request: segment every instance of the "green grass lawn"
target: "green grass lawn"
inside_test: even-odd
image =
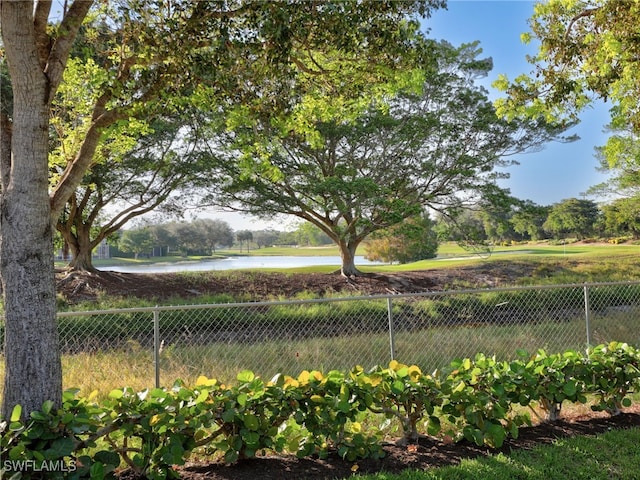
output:
[[[624,430],[614,430],[595,437],[578,437],[557,440],[551,445],[539,446],[529,451],[515,451],[508,455],[501,454],[470,460],[463,460],[459,466],[436,468],[425,471],[408,470],[400,474],[389,474],[385,473],[358,476],[358,480],[523,480],[632,480],[640,478],[640,429],[635,428]]]

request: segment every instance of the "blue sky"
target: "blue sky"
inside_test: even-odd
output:
[[[568,144],[550,143],[541,151],[518,156],[519,165],[514,165],[507,170],[512,178],[502,183],[518,198],[531,200],[540,205],[550,205],[570,197],[578,197],[590,187],[605,180],[606,176],[596,170],[598,162],[594,155],[594,147],[605,144],[607,136],[603,131],[608,121],[608,111],[604,105],[599,105],[581,115],[581,123],[569,132],[578,134],[582,139]],[[439,10],[423,24],[431,29],[429,37],[447,40],[455,45],[479,40],[484,55],[493,57],[494,68],[486,82],[486,87],[501,74],[507,74],[511,80],[521,73],[529,73],[533,66],[526,61],[526,54],[536,54],[535,45],[522,45],[519,34],[528,31],[527,19],[532,15],[534,2],[521,0],[449,0],[447,10]],[[500,93],[493,91],[492,97]]]

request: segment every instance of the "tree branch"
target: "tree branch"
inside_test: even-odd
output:
[[[84,175],[93,161],[93,158],[98,145],[102,129],[125,116],[114,110],[108,111],[103,109],[108,96],[104,95],[97,103],[94,109],[93,122],[86,134],[85,138],[75,159],[67,165],[57,185],[51,194],[52,221],[56,221],[68,199],[80,183]]]
[[[36,6],[34,14],[34,27],[36,43],[41,69],[44,71],[46,67],[47,60],[50,54],[51,40],[47,30],[48,19],[52,3],[51,0],[36,1]]]
[[[54,41],[47,59],[44,71],[48,78],[49,82],[49,94],[48,103],[51,102],[63,77],[64,72],[70,51],[75,41],[78,32],[89,10],[93,3],[93,0],[75,0],[66,12],[58,29],[59,36]]]
[[[579,19],[595,15],[595,13],[599,11],[603,7],[597,7],[595,8],[589,8],[584,10],[578,14],[573,17],[570,21],[566,29],[565,34],[563,39],[563,43],[566,43],[571,30],[572,30],[573,26]]]

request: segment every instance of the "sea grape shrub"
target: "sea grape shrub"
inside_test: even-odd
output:
[[[530,394],[532,399],[536,400],[544,415],[541,420],[548,422],[556,422],[559,418],[563,403],[567,401],[583,404],[587,402],[588,387],[584,380],[586,365],[584,356],[580,353],[569,349],[563,353],[548,354],[541,348],[525,366],[527,372],[526,377],[533,380],[532,384],[523,383],[524,395]]]
[[[478,354],[475,358],[454,360],[446,371],[426,375],[416,366],[393,361],[386,367],[376,367],[366,372],[358,366],[348,372],[303,371],[296,378],[279,374],[267,383],[250,371],[239,372],[235,385],[227,386],[201,375],[192,388],[178,381],[170,388],[157,388],[136,392],[129,388],[113,390],[104,405],[96,405],[90,398],[79,398],[77,389],[64,392],[62,408],[55,410],[51,401],[30,414],[28,421],[21,421],[21,409],[17,406],[11,418],[0,421],[0,459],[12,461],[30,461],[32,468],[57,462],[58,472],[49,472],[48,478],[95,479],[113,478],[115,469],[124,464],[136,475],[152,479],[176,478],[178,474],[174,466],[183,464],[194,451],[219,454],[228,464],[256,456],[268,450],[294,452],[300,457],[312,455],[326,456],[332,451],[351,461],[361,458],[378,458],[383,455],[380,416],[385,417],[384,425],[395,418],[403,430],[402,444],[415,442],[422,432],[437,436],[448,422],[458,435],[478,444],[500,447],[508,436],[517,437],[519,426],[532,423],[519,406],[527,406],[537,414],[536,406],[545,413],[544,421],[557,420],[564,402],[585,403],[588,395],[594,394],[599,402],[591,408],[614,414],[631,403],[627,395],[637,389],[640,382],[640,352],[625,343],[612,342],[589,350],[587,355],[572,351],[549,355],[542,349],[532,356],[520,350],[517,360],[508,362]],[[42,476],[41,472],[24,470],[16,478],[30,479]]]
[[[236,386],[218,385],[216,380],[200,377],[197,382],[198,388],[210,388],[209,397],[201,406],[199,414],[199,424],[209,429],[198,435],[197,444],[205,447],[208,453],[221,452],[225,462],[232,463],[243,459],[255,457],[258,453],[267,450],[282,452],[286,446],[285,438],[281,433],[281,428],[293,414],[293,408],[286,396],[283,376],[277,375],[270,382],[265,382],[248,369],[238,373]]]
[[[437,377],[423,374],[419,367],[415,365],[409,366],[394,360],[389,363],[388,368],[376,367],[366,373],[361,367],[354,368],[350,373],[348,378],[357,390],[360,401],[369,411],[399,420],[403,433],[400,443],[405,444],[414,443],[419,439],[418,425],[421,421],[426,432],[431,435],[437,435],[440,430],[440,419],[435,413],[435,408],[442,404],[442,395],[440,383]]]
[[[626,396],[640,385],[640,351],[625,343],[611,342],[606,345],[600,345],[590,349],[586,360],[588,368],[584,369],[587,376],[584,380],[590,391],[598,397],[599,403],[590,407],[596,411],[606,411],[612,415],[619,414],[622,407],[627,407],[631,405],[631,400]]]
[[[112,428],[103,438],[136,475],[152,479],[179,478],[172,465],[183,465],[193,449],[197,446],[198,416],[192,414],[198,411],[194,408],[197,404],[205,402],[207,397],[203,395],[195,395],[193,390],[186,387],[179,381],[171,389],[157,388],[137,392],[130,388],[118,389],[111,391],[106,406],[110,412],[107,422]]]
[[[382,456],[381,437],[379,430],[367,431],[361,422],[367,409],[362,398],[357,395],[352,383],[347,381],[343,372],[333,370],[325,375],[318,371],[303,371],[297,378],[287,377],[285,383],[288,401],[295,410],[293,417],[294,422],[288,433],[291,439],[290,448],[297,452],[297,456],[319,455],[322,459],[326,457],[331,449],[336,449],[340,456],[350,461],[360,458],[377,458]]]
[[[16,406],[9,421],[0,421],[0,458],[4,461],[0,468],[9,468],[12,473],[11,478],[29,479],[40,478],[46,473],[47,478],[76,480],[82,478],[102,479],[110,477],[121,461],[117,453],[98,448],[96,441],[110,429],[109,421],[104,421],[108,414],[108,409],[97,405],[84,398],[77,398],[77,390],[71,389],[64,392],[61,409],[54,409],[52,402],[46,400],[40,410],[31,412],[28,420],[21,421],[21,406]],[[86,454],[88,448],[92,454]]]
[[[510,365],[506,362],[499,362],[493,357],[478,354],[473,360],[468,358],[452,361],[446,381],[442,383],[444,396],[442,410],[450,423],[456,425],[466,439],[480,445],[486,444],[498,448],[502,446],[508,435],[518,438],[518,427],[531,423],[528,416],[513,412],[511,399],[513,386],[510,380]]]

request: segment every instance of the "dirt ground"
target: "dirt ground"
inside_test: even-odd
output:
[[[237,301],[253,301],[292,297],[302,292],[311,292],[319,297],[329,294],[341,293],[348,295],[402,293],[443,290],[450,288],[485,288],[512,284],[517,278],[534,275],[533,266],[511,262],[494,262],[475,266],[385,274],[372,274],[348,280],[336,274],[295,274],[240,272],[214,272],[196,275],[176,274],[129,274],[109,272],[87,273],[58,273],[58,293],[69,303],[94,300],[103,295],[144,298],[161,302],[180,297],[197,301],[201,295],[227,294]],[[468,442],[452,443],[433,438],[424,438],[418,444],[401,447],[391,442],[384,447],[385,457],[380,460],[345,461],[335,455],[323,460],[316,458],[298,459],[294,456],[268,455],[232,465],[217,463],[204,463],[192,464],[179,468],[182,478],[188,480],[294,480],[311,479],[316,480],[348,478],[354,473],[398,472],[408,468],[421,470],[459,463],[462,459],[494,454],[499,451],[478,447]],[[576,435],[594,435],[616,428],[640,427],[640,405],[635,405],[618,416],[610,417],[606,414],[576,413],[565,416],[559,423],[539,425],[522,429],[518,439],[509,439],[500,451],[507,453],[517,449],[528,449],[536,445],[550,443],[557,438]],[[132,476],[125,471],[120,474],[120,480],[133,480]]]
[[[203,295],[226,294],[239,301],[257,301],[278,298],[291,298],[303,292],[313,293],[317,298],[330,294],[361,295],[438,291],[454,288],[485,288],[510,285],[518,278],[531,276],[535,269],[535,265],[505,261],[479,264],[473,266],[379,274],[369,274],[349,279],[337,274],[305,273],[279,273],[227,271],[200,272],[196,274],[175,273],[145,274],[120,273],[105,271],[93,273],[87,272],[68,273],[61,271],[57,274],[58,293],[70,303],[94,300],[104,293],[110,296],[144,298],[152,300],[165,301],[174,297],[196,299]]]

